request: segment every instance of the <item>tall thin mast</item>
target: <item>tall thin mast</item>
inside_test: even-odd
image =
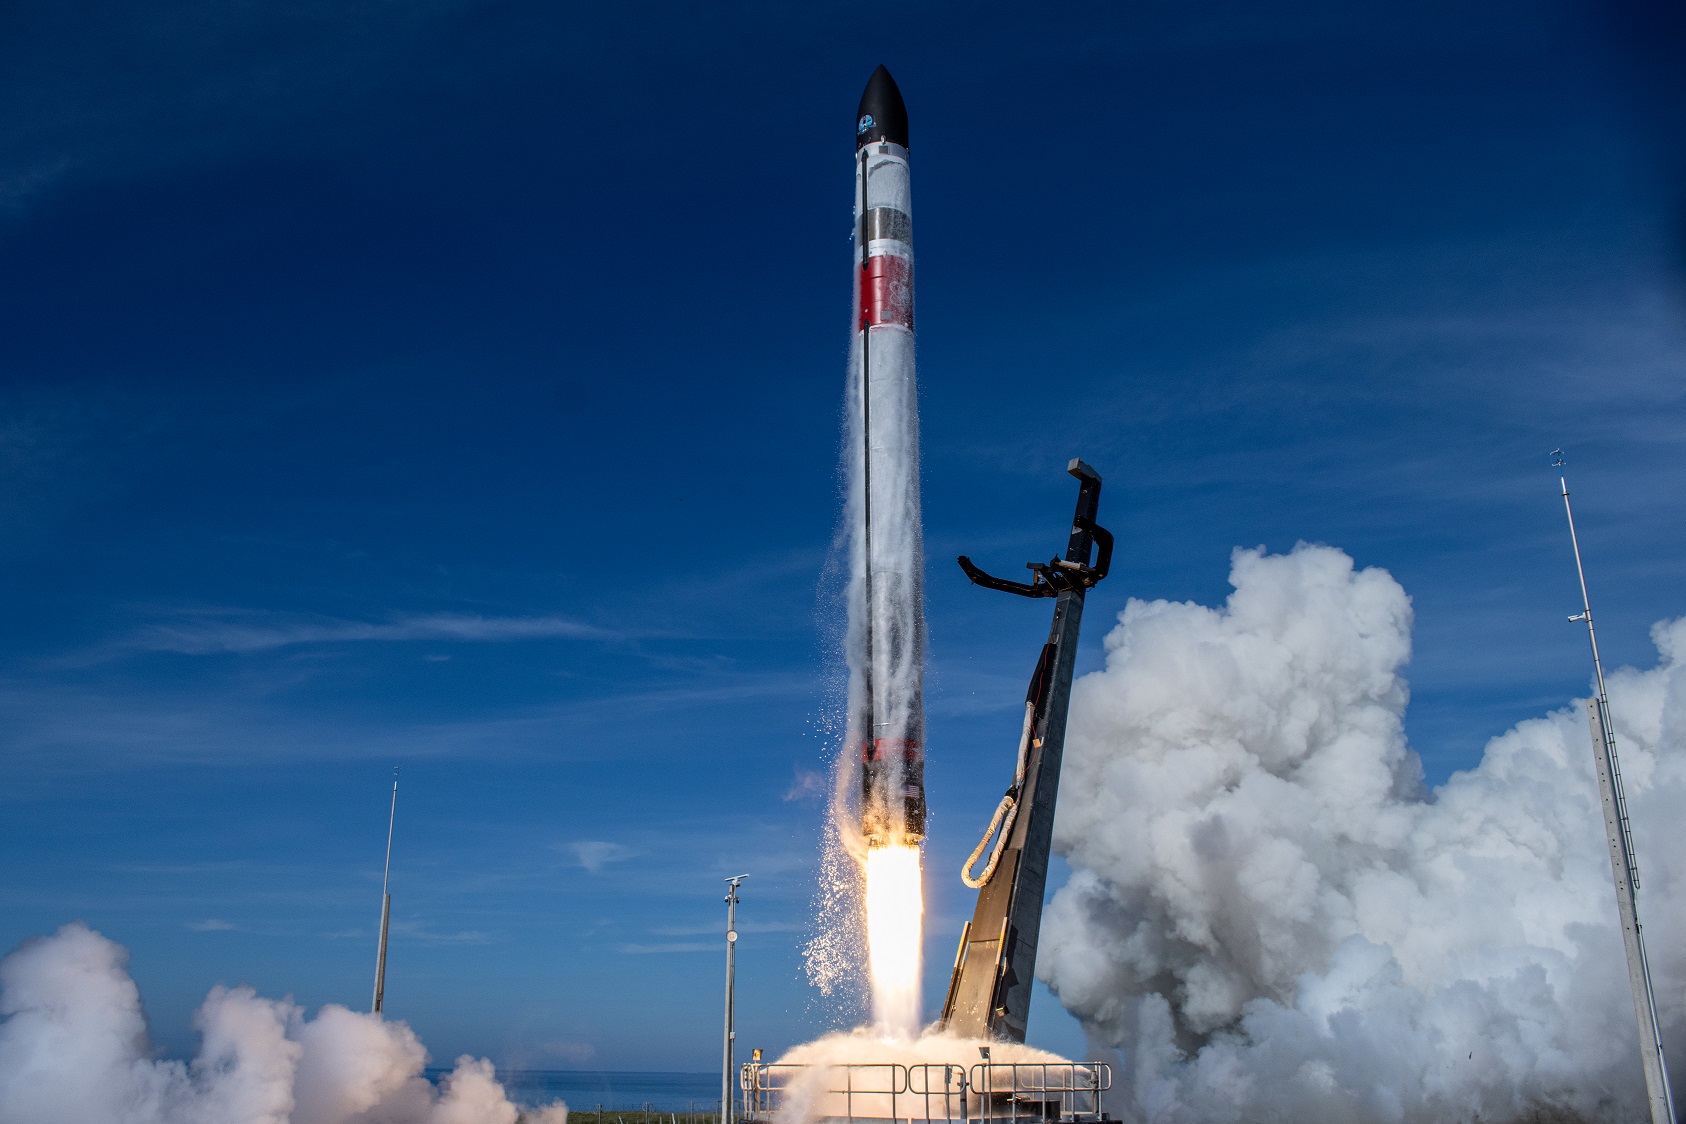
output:
[[[729,888],[724,900],[728,906],[726,971],[721,1113],[720,1124],[733,1124],[734,1103],[733,1072],[735,1037],[735,954],[738,937],[735,919],[739,885],[749,876],[745,874],[726,879]]]
[[[398,784],[398,769],[394,768],[394,775],[383,881],[382,908],[377,959],[377,966],[372,1005],[372,1013],[378,1015],[383,1012],[384,1000],[384,979],[386,966],[391,896],[388,892]]]
[[[1564,469],[1565,460],[1561,449],[1554,451],[1554,466],[1560,469],[1560,482],[1583,601],[1583,612],[1568,619],[1586,623],[1595,671],[1596,696],[1588,705],[1597,772],[1634,1005],[1638,1025],[1642,1061],[1652,1124],[1676,1124],[1648,963],[1636,905],[1640,881],[1593,618]]]

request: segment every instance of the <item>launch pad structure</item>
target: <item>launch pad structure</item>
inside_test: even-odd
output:
[[[819,1124],[880,1124],[885,1121],[922,1122],[929,1124],[1043,1124],[1101,1124],[1107,1120],[1101,1106],[1101,1094],[1111,1088],[1111,1067],[1096,1063],[994,1063],[986,1061],[971,1065],[874,1063],[827,1066],[817,1072],[808,1066],[746,1065],[743,1069],[744,1123],[773,1120],[781,1111],[800,1103],[811,1110],[800,1115]]]

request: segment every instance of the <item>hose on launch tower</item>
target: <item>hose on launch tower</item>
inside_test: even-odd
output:
[[[1003,797],[981,839],[962,867],[961,876],[963,883],[970,889],[980,889],[989,882],[998,865],[1011,833],[1017,815],[1018,805],[1027,766],[1036,709],[1035,700],[1027,700],[1024,723],[1016,763],[1014,781]],[[971,871],[990,844],[992,837],[995,841],[987,865],[975,879]]]

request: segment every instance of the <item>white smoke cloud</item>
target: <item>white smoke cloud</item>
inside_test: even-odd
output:
[[[1488,743],[1481,763],[1426,794],[1403,730],[1412,607],[1403,589],[1382,569],[1357,570],[1340,550],[1303,544],[1284,557],[1237,551],[1226,606],[1131,602],[1107,640],[1107,666],[1075,683],[1055,845],[1077,868],[1044,919],[1041,974],[1099,1043],[1125,1049],[1119,1110],[1143,1121],[1506,1121],[1546,1108],[1607,1120],[1645,1116],[1637,1042],[1584,709],[1576,705],[1524,723]],[[1685,842],[1671,827],[1686,798],[1686,619],[1652,630],[1663,660],[1653,671],[1619,670],[1608,683],[1645,886],[1641,901],[1667,1044],[1686,1047]]]
[[[191,1063],[154,1059],[137,986],[126,971],[127,952],[82,924],[70,924],[51,937],[29,940],[0,962],[0,1120],[22,1124],[439,1124],[566,1124],[566,1108],[560,1102],[525,1114],[508,1100],[488,1061],[463,1056],[437,1089],[422,1076],[427,1052],[407,1025],[327,1005],[311,1020],[292,1002],[263,999],[248,987],[213,989],[195,1017],[202,1047]]]

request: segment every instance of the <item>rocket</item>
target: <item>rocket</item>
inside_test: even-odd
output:
[[[850,742],[860,748],[861,828],[867,847],[918,843],[925,834],[923,672],[925,628],[922,604],[923,558],[918,469],[918,424],[914,353],[913,259],[907,109],[889,70],[879,65],[865,88],[855,120],[855,259],[858,293],[851,358],[848,444],[852,576],[849,590]]]

